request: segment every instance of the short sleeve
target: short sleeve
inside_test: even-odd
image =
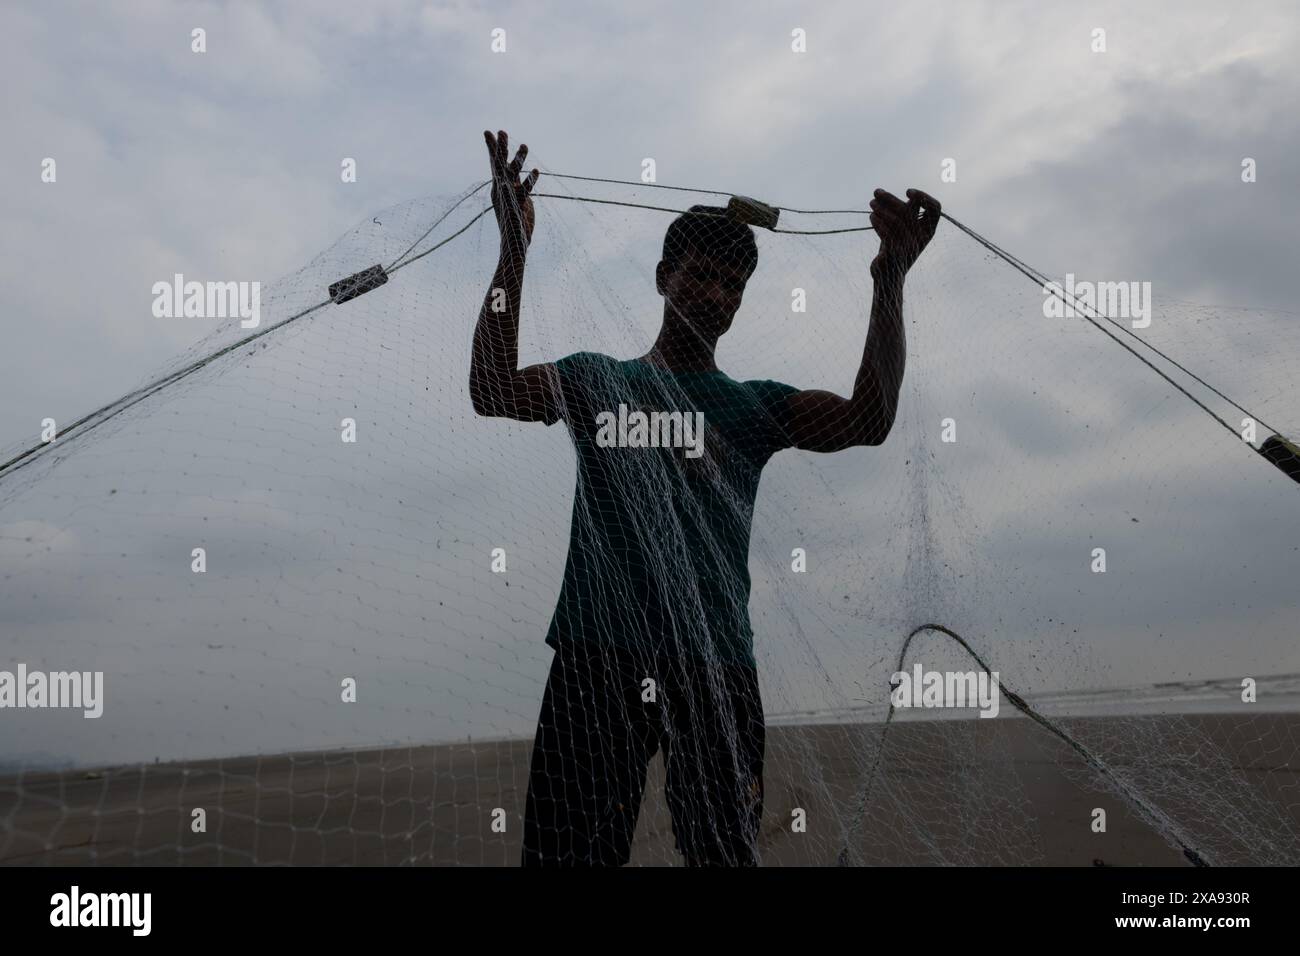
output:
[[[576,367],[582,362],[583,358],[586,353],[572,353],[562,358],[555,361],[555,367],[562,377],[571,375]]]
[[[561,393],[560,412],[557,418],[546,423],[551,426],[555,421],[564,420],[572,426],[577,422],[585,421],[591,417],[588,412],[593,400],[592,391],[596,379],[592,375],[593,365],[602,358],[598,353],[577,351],[554,362],[558,377]]]
[[[790,443],[781,425],[785,420],[785,406],[789,397],[799,392],[798,388],[773,380],[754,380],[746,383],[756,398],[759,406],[763,430],[768,439],[769,453],[788,447]]]

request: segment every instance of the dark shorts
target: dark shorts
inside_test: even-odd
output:
[[[582,644],[561,646],[554,657],[543,697],[531,762],[525,812],[523,866],[605,866],[626,864],[641,804],[649,761],[662,747],[666,772],[665,791],[677,847],[690,865],[758,865],[757,837],[762,813],[765,731],[756,670],[752,665],[673,660]],[[656,681],[656,701],[642,702],[644,679]]]

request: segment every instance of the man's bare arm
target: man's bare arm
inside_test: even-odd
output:
[[[789,447],[829,453],[853,446],[881,444],[891,431],[897,410],[905,364],[906,348],[902,306],[905,275],[935,233],[941,208],[937,200],[918,190],[907,190],[908,203],[882,190],[876,190],[870,220],[881,239],[880,251],[871,265],[874,290],[870,322],[864,352],[850,398],[824,390],[804,390],[790,396],[778,416]]]
[[[485,132],[493,176],[493,203],[501,233],[499,260],[474,330],[469,386],[473,409],[479,415],[552,423],[560,417],[560,393],[557,373],[553,362],[518,369],[518,341],[524,267],[535,220],[530,192],[540,173],[535,168],[523,182],[519,178],[528,147],[521,144],[515,159],[507,164],[508,135],[502,130],[496,138]]]

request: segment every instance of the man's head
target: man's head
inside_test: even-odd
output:
[[[751,227],[728,216],[726,208],[696,205],[673,221],[665,236],[662,259],[656,270],[656,287],[667,303],[670,313],[710,340],[714,340],[728,329],[740,305],[746,282],[757,266],[757,247]]]

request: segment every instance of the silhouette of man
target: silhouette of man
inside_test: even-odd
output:
[[[716,342],[730,327],[758,258],[752,229],[720,207],[694,206],[669,225],[654,279],[664,302],[662,326],[648,353],[631,361],[583,351],[552,362],[518,368],[518,328],[524,267],[535,220],[531,195],[539,170],[521,179],[527,145],[509,161],[507,134],[484,132],[493,176],[493,203],[501,235],[499,261],[475,329],[469,387],[475,413],[530,422],[566,422],[578,460],[569,550],[559,599],[545,640],[556,650],[544,691],[531,760],[522,862],[527,865],[622,865],[628,861],[650,759],[662,749],[666,771],[665,790],[677,847],[689,865],[756,865],[763,796],[764,721],[748,615],[748,551],[752,511],[762,466],[785,447],[826,453],[885,441],[895,417],[906,357],[901,295],[905,276],[935,233],[941,204],[921,191],[907,190],[908,202],[876,189],[869,218],[881,241],[870,267],[875,291],[866,343],[851,397],[761,380],[736,382],[715,365]]]

